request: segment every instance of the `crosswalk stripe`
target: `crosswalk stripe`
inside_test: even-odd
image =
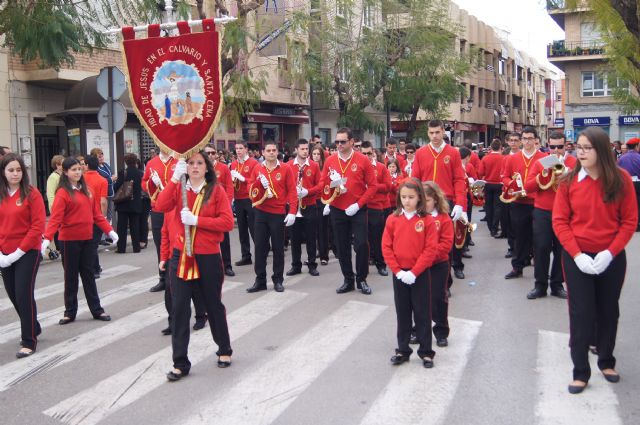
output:
[[[159,303],[146,309],[133,313],[99,328],[83,333],[44,350],[38,350],[38,354],[25,359],[17,360],[2,366],[2,374],[0,374],[0,393],[15,385],[24,381],[44,371],[50,370],[113,343],[161,320],[167,318],[164,303]],[[238,287],[242,284],[237,282],[225,282],[222,293]]]
[[[111,278],[140,269],[140,267],[125,265],[120,265],[115,267],[107,268],[102,271],[100,280],[97,281],[98,284],[107,279]],[[60,294],[64,292],[64,281],[62,281],[57,283],[39,288],[34,291],[35,299],[38,300],[54,295]],[[3,311],[14,307],[8,298],[0,298],[0,311]]]
[[[266,362],[257,365],[244,375],[235,386],[203,401],[201,411],[185,420],[180,420],[179,424],[208,424],[213,421],[224,424],[241,424],[246,425],[269,424],[274,420],[303,392],[307,389],[320,374],[346,350],[349,345],[388,307],[357,301],[349,301],[319,323],[277,354],[270,357]]]
[[[69,425],[87,425],[96,424],[108,416],[136,401],[166,382],[165,373],[172,369],[171,356],[171,347],[167,347],[86,389],[48,409],[42,413]],[[232,342],[240,338],[303,299],[308,294],[287,290],[283,293],[270,292],[248,303],[229,314],[228,321]],[[216,348],[209,333],[202,332],[191,335],[189,347],[189,357],[193,367],[202,360],[215,358]]]
[[[535,410],[536,424],[543,425],[598,424],[617,425],[623,424],[618,408],[619,402],[611,384],[604,379],[599,372],[595,356],[590,356],[592,376],[588,387],[582,395],[570,395],[566,389],[571,380],[573,366],[568,345],[569,339],[569,334],[540,330],[538,334],[538,354],[537,361],[538,383],[537,387],[539,396]]]
[[[475,345],[475,341],[482,323],[477,321],[464,320],[450,317],[449,322],[451,329],[450,344],[447,348],[436,349],[437,353],[434,359],[435,367],[428,370],[423,368],[422,363],[417,357],[410,363],[398,366],[389,383],[374,402],[362,420],[360,425],[385,425],[395,423],[406,425],[420,424],[421,425],[442,424],[446,418],[447,412],[459,385],[471,351]],[[428,412],[424,409],[428,405]]]

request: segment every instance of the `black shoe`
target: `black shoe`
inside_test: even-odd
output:
[[[603,373],[604,378],[609,382],[612,383],[618,383],[620,380],[620,375],[616,373],[611,374],[607,374]]]
[[[339,294],[347,293],[348,292],[353,291],[355,290],[354,283],[352,282],[345,281],[340,287],[336,289],[336,293]]]
[[[28,357],[35,353],[35,349],[32,350],[28,352],[22,351],[18,351],[16,354],[16,358],[18,358],[19,359]],[[607,376],[608,375],[605,375],[605,379]],[[614,381],[609,381],[612,382]]]
[[[205,318],[201,319],[196,319],[196,320],[193,326],[193,330],[200,330],[204,328],[207,320],[206,316]]]
[[[533,300],[539,298],[546,297],[547,295],[546,291],[538,288],[534,288],[534,289],[530,291],[527,295],[527,299]]]
[[[471,259],[472,257],[472,255],[467,252],[463,252],[461,255],[461,257],[467,259]]]
[[[582,393],[587,386],[588,385],[585,381],[585,385],[569,385],[568,388],[569,393],[573,394],[577,394]]]
[[[287,271],[286,274],[288,276],[293,276],[301,273],[302,272],[300,268],[297,268],[293,267]]]
[[[475,243],[471,240],[470,239],[468,245],[471,246],[475,246]]]
[[[447,338],[440,338],[436,340],[436,345],[439,347],[446,347],[448,346],[448,342]]]
[[[433,359],[426,357],[425,357],[422,359],[423,363],[423,367],[426,368],[433,368],[434,366],[434,364]]]
[[[505,255],[505,258],[511,258],[513,257],[513,253],[511,249],[508,249]]]
[[[260,284],[257,282],[255,282],[252,287],[248,288],[246,291],[249,293],[253,293],[265,290],[267,290],[267,288],[266,284]]]
[[[151,287],[149,291],[152,292],[157,292],[164,291],[165,289],[165,282],[163,281],[159,281],[155,286]]]
[[[366,281],[362,281],[357,284],[357,288],[361,291],[361,293],[366,295],[370,295],[372,292],[371,288],[369,287]]]
[[[375,264],[375,261],[373,259],[369,259],[368,263],[370,266]]]
[[[93,316],[94,321],[95,320],[102,321],[111,321],[111,316],[103,313],[103,314],[97,316]]]
[[[218,368],[227,368],[231,366],[231,361],[224,361],[219,359],[221,358],[218,358],[217,365]]]
[[[162,335],[169,336],[167,335],[171,335],[172,331],[171,332],[171,328],[170,326],[166,328],[161,331]]]
[[[380,268],[377,268],[378,272],[379,275],[384,276],[388,276],[388,272],[386,268],[382,267],[378,267]]]
[[[59,251],[51,250],[50,249],[48,256],[49,254],[49,259],[53,261],[54,260],[58,259],[60,255],[58,252]]]
[[[274,282],[274,290],[277,292],[282,292],[284,291],[284,287],[282,282]]]
[[[508,273],[505,275],[505,279],[510,279],[519,278],[523,276],[523,272],[518,270],[513,269],[513,270]]]
[[[235,272],[233,270],[231,266],[229,266],[225,268],[225,275],[231,277],[235,276]]]
[[[497,239],[506,239],[507,237],[508,236],[504,233],[500,233],[496,236],[494,237]]]
[[[101,275],[100,273],[95,273],[94,271],[94,278],[95,280],[100,279]]]
[[[418,342],[417,337],[415,333],[411,333],[410,340],[409,339],[409,344],[412,345],[418,344]]]
[[[568,296],[567,292],[563,289],[562,288],[560,289],[551,291],[551,295],[562,299],[567,299],[568,297]]]
[[[465,279],[465,276],[463,270],[454,270],[454,276],[458,279]]]
[[[63,317],[64,318],[59,320],[59,325],[65,325],[75,321],[75,318]]]
[[[392,356],[390,360],[391,364],[395,366],[396,366],[409,361],[409,356],[406,356],[401,354],[397,354],[393,356]]]
[[[169,381],[174,382],[179,380],[188,375],[188,372],[184,373],[186,372],[175,373],[174,371],[170,371],[166,376]]]
[[[317,269],[318,268],[310,268],[309,270],[309,274],[312,276],[318,276],[320,275]]]
[[[324,266],[328,265],[328,259],[321,259],[320,262],[320,264]]]
[[[498,236],[499,236],[497,232],[491,231],[490,232],[490,236],[494,238],[498,238]]]
[[[235,266],[239,266],[250,265],[252,264],[252,260],[249,258],[245,259],[241,259],[240,261],[235,262]]]

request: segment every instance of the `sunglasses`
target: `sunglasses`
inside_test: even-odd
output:
[[[560,149],[564,148],[564,145],[550,145],[548,146],[550,150]]]
[[[349,142],[348,141],[348,140],[335,140],[334,142],[336,145],[341,144],[339,145],[343,145]]]
[[[206,151],[207,155],[214,155],[217,153],[214,151],[207,151],[207,153]]]
[[[407,154],[413,154],[416,152],[414,151],[406,151]]]

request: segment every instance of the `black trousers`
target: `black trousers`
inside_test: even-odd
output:
[[[450,267],[447,260],[433,265],[429,270],[431,286],[431,303],[432,319],[434,323],[433,328],[433,333],[436,339],[441,339],[448,338],[450,330],[448,322],[448,293],[447,289],[449,279]]]
[[[512,268],[518,271],[522,271],[530,257],[533,238],[533,205],[514,202],[509,206],[511,226],[514,232],[514,247],[513,256],[511,260]]]
[[[616,339],[619,314],[619,300],[626,270],[626,255],[624,250],[615,257],[607,269],[601,275],[590,275],[582,273],[576,265],[574,260],[567,252],[563,250],[562,261],[569,295],[570,341],[571,357],[574,365],[573,374],[573,379],[588,382],[591,372],[588,357],[589,345],[593,343],[594,325],[597,330],[596,335],[596,345],[598,349],[598,365],[599,369],[615,368],[616,360],[613,355]],[[594,258],[596,254],[587,253]]]
[[[149,226],[149,218],[151,206],[148,198],[142,197],[142,211],[139,216],[139,226],[140,234],[139,239],[141,244],[147,244],[148,240]]]
[[[191,364],[188,358],[188,347],[190,335],[191,297],[195,291],[202,300],[209,318],[209,323],[214,342],[218,345],[217,356],[226,356],[232,354],[226,316],[226,310],[221,300],[222,287],[224,278],[222,263],[220,254],[196,254],[195,258],[200,274],[200,279],[185,281],[176,276],[171,279],[172,286],[171,290],[173,307],[172,312],[172,344],[174,368],[178,369],[185,373],[189,372]],[[172,272],[177,270],[180,255],[180,251],[174,250],[172,258]]]
[[[170,259],[165,265],[167,278],[169,282],[165,287],[164,297],[165,307],[168,314],[168,323],[171,327],[173,305],[172,298],[171,285],[175,284],[176,274],[172,267],[173,262]],[[203,298],[197,291],[193,291],[191,297],[194,305],[196,322],[197,321],[205,320],[207,315]]]
[[[103,234],[102,230],[98,226],[94,224],[93,227],[93,237],[92,241],[93,245],[92,249],[93,249],[95,253],[93,269],[95,273],[100,273],[102,269],[100,264],[98,251],[99,243]]]
[[[156,248],[157,257],[158,263],[160,260],[160,251],[162,234],[161,230],[164,222],[164,213],[157,212],[151,211],[150,213],[151,219],[152,233],[154,244]],[[161,283],[165,281],[166,272],[159,270],[159,279]]]
[[[329,216],[323,216],[324,205],[321,201],[317,201],[316,206],[316,213],[318,220],[317,243],[318,251],[318,255],[321,260],[329,260]]]
[[[243,260],[251,260],[251,253],[250,238],[255,242],[255,216],[254,209],[251,205],[251,199],[236,199],[234,202],[236,213],[239,237],[241,248],[241,255]]]
[[[464,265],[462,259],[462,249],[457,248],[454,241],[449,255],[450,263],[454,270],[464,270]],[[448,200],[449,206],[451,211],[455,205],[454,201]],[[449,286],[451,286],[452,282],[451,278],[449,276]]]
[[[133,252],[140,252],[140,234],[139,225],[140,215],[139,213],[118,211],[117,233],[119,238],[117,244],[117,252],[122,253],[126,252],[127,232],[127,227],[129,227],[129,231],[131,238]]]
[[[310,205],[300,211],[303,217],[297,217],[291,231],[291,241],[292,267],[299,269],[302,267],[301,257],[302,255],[302,246],[303,236],[306,236],[307,266],[311,269],[317,268],[316,257],[317,255],[316,242],[318,230],[318,208],[314,205]]]
[[[435,354],[432,348],[431,319],[431,287],[429,279],[429,272],[428,270],[417,276],[414,284],[408,285],[397,279],[394,274],[393,279],[394,300],[396,309],[397,325],[397,337],[398,347],[395,352],[407,356],[412,355],[412,350],[409,344],[410,338],[412,331],[412,320],[415,320],[415,331],[416,337],[419,343],[418,354],[420,358],[428,357],[433,358]]]
[[[220,244],[220,248],[224,266],[226,270],[226,268],[231,268],[232,266],[231,260],[230,245],[230,241],[229,232],[225,232],[223,240]]]
[[[75,320],[78,308],[77,295],[79,283],[78,278],[78,274],[80,275],[86,300],[92,315],[96,317],[104,313],[104,309],[101,306],[95,280],[93,267],[95,254],[92,249],[93,241],[91,239],[87,240],[65,241],[61,240],[62,249],[61,251],[64,270],[64,291],[65,309],[64,316]]]
[[[386,268],[386,264],[383,257],[381,248],[382,236],[385,225],[385,212],[381,209],[368,209],[368,239],[371,257],[374,261],[377,268]]]
[[[535,263],[534,267],[535,287],[546,292],[550,284],[551,291],[557,291],[563,288],[562,284],[564,280],[562,271],[561,258],[562,248],[552,228],[552,212],[536,208],[533,209],[533,243]],[[551,274],[549,274],[549,268],[551,262]],[[553,261],[549,260],[553,253]]]
[[[511,203],[502,203],[501,208],[501,217],[500,221],[503,235],[504,234],[507,236],[508,248],[513,251],[515,243],[514,232],[511,221]]]
[[[367,208],[363,207],[354,216],[347,216],[344,211],[334,207],[330,207],[330,216],[334,238],[341,270],[345,281],[353,283],[355,278],[356,282],[366,281],[368,274],[368,260],[369,256],[367,214]],[[351,251],[352,241],[353,239],[353,248],[356,254],[356,271],[355,276],[353,271]]]
[[[501,211],[502,203],[499,198],[501,192],[502,184],[487,183],[484,190],[485,196],[485,204],[484,206],[487,225],[490,232],[493,233],[497,232],[500,226]]]
[[[284,222],[285,214],[272,214],[256,209],[254,213],[255,249],[255,259],[254,268],[257,283],[266,285],[266,273],[267,257],[269,249],[269,240],[273,253],[273,273],[271,277],[273,282],[283,283],[284,277]]]
[[[35,351],[37,344],[37,336],[41,330],[39,322],[37,320],[37,309],[34,294],[35,282],[40,262],[41,256],[39,250],[29,250],[21,258],[8,267],[1,269],[1,272],[5,290],[19,317],[21,325],[21,334],[22,346]]]

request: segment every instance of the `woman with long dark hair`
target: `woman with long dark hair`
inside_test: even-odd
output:
[[[591,374],[588,356],[589,345],[593,338],[593,329],[597,329],[595,338],[598,352],[598,366],[607,381],[618,382],[621,376],[615,371],[616,360],[613,354],[616,339],[619,310],[618,303],[626,272],[626,257],[624,249],[635,232],[638,215],[635,192],[631,178],[627,172],[617,166],[610,148],[609,136],[602,129],[591,126],[580,133],[577,142],[577,166],[560,184],[555,199],[552,217],[553,228],[563,248],[562,262],[567,286],[570,324],[570,346],[573,365],[573,381],[567,389],[573,394],[581,393],[587,385]]]
[[[14,153],[9,153],[0,160],[0,211],[0,267],[5,289],[20,319],[21,327],[21,348],[16,354],[16,358],[24,358],[36,352],[37,338],[41,331],[40,325],[37,320],[37,310],[34,295],[35,280],[41,258],[39,251],[42,233],[45,224],[46,216],[43,198],[37,189],[29,184],[29,179],[23,158]]]
[[[117,231],[119,238],[117,246],[117,253],[126,253],[127,231],[128,227],[131,238],[133,253],[140,253],[140,215],[142,211],[142,189],[141,184],[143,172],[137,168],[138,158],[134,153],[129,153],[124,156],[124,161],[126,165],[126,169],[119,171],[117,180],[114,185],[114,193],[116,193],[122,185],[129,181],[132,182],[132,199],[115,203],[115,209],[117,212]]]
[[[94,223],[116,243],[119,237],[102,214],[84,180],[80,163],[76,158],[68,157],[62,163],[63,172],[55,198],[53,210],[45,231],[40,251],[44,253],[55,233],[59,230],[59,237],[62,247],[62,256],[64,272],[64,290],[65,310],[63,318],[58,322],[62,326],[75,321],[78,305],[77,299],[78,285],[78,274],[80,274],[87,303],[94,319],[104,321],[110,321],[111,317],[105,313],[100,303],[94,275],[95,249],[93,245],[93,227]]]
[[[168,381],[176,381],[189,374],[191,365],[188,356],[190,305],[192,294],[196,292],[205,305],[214,342],[218,345],[218,367],[230,367],[232,351],[226,318],[226,310],[221,300],[221,296],[224,272],[220,251],[220,245],[225,233],[233,230],[233,215],[225,190],[216,183],[216,175],[212,164],[205,152],[201,151],[192,155],[187,162],[181,160],[177,163],[172,177],[158,197],[155,206],[158,211],[171,215],[170,231],[175,237],[170,269],[175,275],[169,280],[172,297],[172,315],[171,328],[174,369],[167,374]],[[186,173],[187,177],[186,187],[188,207],[182,209],[181,179]],[[187,255],[185,247],[185,225],[189,225],[192,256]]]

